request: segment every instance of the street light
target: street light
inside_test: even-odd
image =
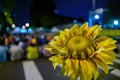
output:
[[[15,28],[15,24],[10,25],[13,27],[11,28]]]
[[[115,24],[116,26],[120,23],[119,22],[118,20],[114,20],[113,24],[114,22],[114,26]]]
[[[95,19],[99,19],[100,17],[97,13],[94,17]]]
[[[28,27],[29,27],[29,23],[26,23],[25,26]]]

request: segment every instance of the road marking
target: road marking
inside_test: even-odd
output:
[[[112,62],[119,64],[120,64],[120,59],[117,59]]]
[[[112,62],[116,63],[120,64],[120,59],[117,58],[117,59]],[[120,54],[116,54],[116,57],[120,57]]]
[[[111,72],[110,74],[114,75],[118,77],[120,77],[120,70],[116,68],[112,71]]]
[[[114,70],[110,72],[110,74],[114,75],[118,77],[120,77],[120,69],[119,69],[115,67],[109,66],[109,69],[116,68]],[[118,63],[120,66],[120,59],[116,59],[114,62],[114,63]]]
[[[119,57],[120,57],[120,53],[116,53],[116,56]]]
[[[25,76],[25,80],[44,80],[38,69],[35,64],[34,61],[25,61],[21,64],[23,64],[23,68]]]

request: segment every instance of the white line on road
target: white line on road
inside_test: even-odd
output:
[[[23,67],[25,76],[25,80],[44,80],[42,76],[36,66],[34,62],[35,61],[25,61],[21,64],[23,64]]]
[[[116,53],[116,56],[119,57],[120,57],[120,53]]]
[[[116,59],[115,61],[114,59],[114,63],[120,64],[120,59]]]
[[[110,74],[114,75],[118,77],[120,77],[120,70],[116,68],[112,71],[111,72]]]

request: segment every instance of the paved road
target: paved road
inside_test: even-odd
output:
[[[56,67],[56,70],[53,69],[52,64],[48,59],[44,58],[39,58],[41,59],[34,60],[30,60],[18,61],[14,62],[10,61],[9,62],[1,63],[2,67],[0,69],[0,80],[26,80],[26,76],[25,75],[23,63],[24,63],[26,64],[28,68],[32,66],[28,66],[30,65],[29,62],[33,62],[35,65],[37,69],[40,73],[43,79],[44,80],[68,80],[68,78],[61,76],[60,70],[59,66],[57,69]],[[34,72],[30,71],[32,72],[27,75],[29,75],[33,74],[33,75],[36,73],[33,71]],[[39,79],[33,79],[36,80],[42,80],[41,78]],[[39,77],[35,75],[36,76],[32,76],[33,77]],[[30,76],[28,76],[28,77],[32,77]],[[30,70],[29,68],[28,70]]]
[[[0,80],[70,80],[68,78],[61,76],[61,72],[59,67],[58,67],[54,70],[50,61],[46,58],[40,58],[36,60],[26,60],[11,62],[13,61],[4,62],[6,63],[1,63],[2,67],[0,69]],[[115,69],[109,74],[104,78],[102,79],[105,80],[120,80],[120,54],[118,55],[117,56],[117,60],[115,61],[114,62]],[[34,76],[34,79],[33,78]]]

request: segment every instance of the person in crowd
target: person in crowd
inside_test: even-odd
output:
[[[30,44],[31,43],[37,44],[37,38],[35,34],[32,34],[34,35],[30,35],[33,36],[29,39],[28,43]]]
[[[8,34],[5,39],[5,45],[8,46],[13,42],[13,36],[10,34]]]
[[[15,41],[17,42],[14,42],[14,44],[10,46],[9,52],[10,54],[10,60],[15,61],[15,60],[19,60],[23,58],[23,51],[22,47],[21,47],[18,45],[19,41]]]
[[[44,57],[50,57],[51,56],[49,52],[46,50],[45,49],[47,45],[48,44],[44,44],[43,46],[42,44],[41,51]]]
[[[24,43],[22,39],[21,38],[18,44],[21,48],[22,47]]]
[[[48,44],[50,41],[46,39],[48,38],[46,36],[45,42],[41,47],[41,52],[45,58],[46,56],[47,58],[51,56],[50,53],[51,52],[49,52],[45,49]]]
[[[30,43],[27,48],[27,59],[37,59],[39,56],[38,50],[37,43],[36,39],[32,39]]]
[[[45,35],[41,35],[39,39],[40,44],[45,44]]]
[[[22,47],[24,51],[24,56],[26,59],[27,55],[27,49],[28,43],[28,39],[25,39],[24,38]]]
[[[5,44],[5,39],[4,38],[0,38],[0,62],[4,62],[7,61],[8,48],[9,47],[5,46],[4,42]]]
[[[47,35],[46,37],[46,41],[49,42],[53,39],[52,35]]]

